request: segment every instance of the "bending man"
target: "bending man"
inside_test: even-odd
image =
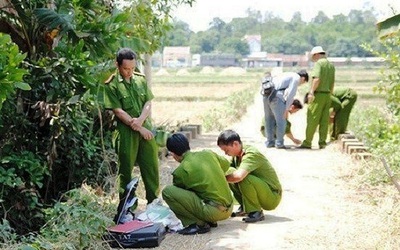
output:
[[[335,88],[331,97],[331,107],[332,109],[331,114],[331,118],[333,118],[333,124],[331,136],[331,140],[336,140],[339,134],[342,134],[346,132],[348,124],[351,111],[357,99],[357,93],[353,89],[347,88]]]

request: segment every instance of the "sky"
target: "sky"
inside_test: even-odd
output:
[[[191,6],[178,7],[174,13],[174,17],[189,24],[190,29],[195,32],[207,30],[214,17],[218,17],[227,23],[236,17],[247,17],[246,9],[259,10],[263,16],[266,11],[271,11],[273,15],[281,17],[286,21],[290,21],[293,15],[296,11],[301,12],[302,20],[307,22],[317,15],[318,11],[323,11],[330,19],[333,15],[342,14],[347,15],[352,9],[359,10],[374,8],[376,12],[378,21],[383,20],[393,15],[393,13],[400,14],[400,0],[322,0],[234,0],[198,0]]]

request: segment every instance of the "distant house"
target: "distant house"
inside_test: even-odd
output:
[[[191,58],[190,47],[186,46],[177,46],[173,47],[164,47],[162,55],[163,57],[162,63],[164,67],[170,67],[174,68],[179,67],[187,67],[191,66]]]
[[[245,34],[244,39],[247,43],[249,45],[250,53],[256,53],[261,52],[261,35],[246,35]]]
[[[282,65],[279,66],[286,67],[307,67],[309,64],[309,59],[306,54],[300,55],[290,55],[279,53],[273,54],[275,53],[271,53],[267,55],[270,60],[276,59],[280,59],[282,61]]]
[[[200,61],[199,65],[202,66],[220,67],[224,67],[239,66],[239,63],[237,58],[232,54],[204,54],[200,56]]]
[[[253,52],[245,58],[242,59],[243,65],[246,68],[254,68],[273,67],[282,67],[282,58],[277,57],[271,58],[270,59],[266,52]]]

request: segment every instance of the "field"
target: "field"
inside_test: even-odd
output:
[[[183,75],[181,70],[170,70],[167,74],[165,68],[162,75],[155,71],[152,78],[152,89],[155,96],[153,103],[153,113],[152,117],[156,126],[174,126],[186,124],[200,124],[204,123],[204,116],[212,109],[222,106],[229,96],[233,94],[251,88],[255,96],[260,89],[260,81],[266,69],[261,69],[257,70],[253,69],[243,72],[243,69],[228,68],[223,70],[221,69],[209,70],[206,72],[185,70]],[[358,100],[355,107],[364,108],[371,106],[381,106],[385,103],[383,97],[373,91],[380,79],[379,69],[375,68],[336,68],[336,81],[335,86],[340,87],[350,87],[357,91],[358,95]],[[302,98],[309,88],[309,84],[305,84],[298,89],[298,98]],[[297,71],[298,69],[285,68],[284,71]]]

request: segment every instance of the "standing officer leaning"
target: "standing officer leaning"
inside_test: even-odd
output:
[[[319,139],[318,143],[320,149],[325,148],[327,144],[326,142],[329,124],[329,112],[331,101],[330,96],[334,89],[335,75],[335,68],[333,64],[327,60],[326,53],[321,46],[316,46],[310,51],[311,59],[315,63],[311,73],[312,82],[310,90],[307,97],[308,102],[307,115],[306,137],[299,148],[306,149],[311,149],[314,133],[319,125]]]
[[[119,175],[120,187],[119,194],[122,201],[123,192],[126,186],[132,180],[132,171],[135,163],[138,163],[146,192],[146,198],[149,204],[158,196],[159,190],[159,176],[158,147],[151,131],[152,127],[149,117],[151,110],[151,101],[154,97],[146,82],[145,76],[135,71],[137,56],[130,48],[122,48],[117,52],[116,59],[116,64],[118,72],[110,77],[105,86],[104,97],[105,108],[112,110],[116,117],[117,123],[116,151],[119,158]]]

